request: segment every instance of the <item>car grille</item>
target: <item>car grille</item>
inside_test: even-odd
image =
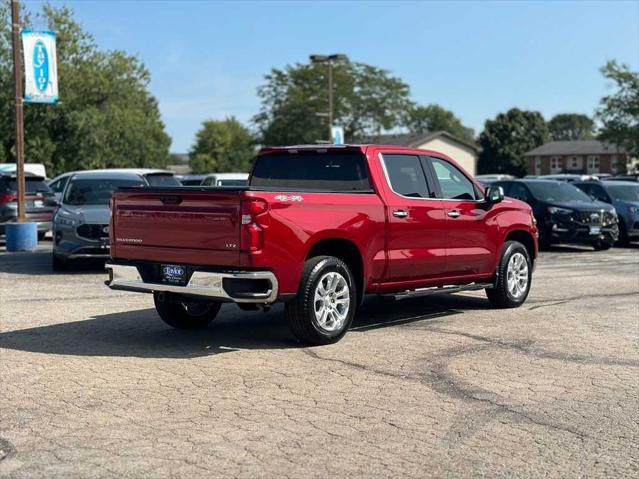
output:
[[[573,220],[584,225],[602,226],[606,226],[614,224],[617,222],[616,216],[612,212],[599,210],[601,211],[587,211],[575,212],[573,216]]]
[[[104,224],[82,224],[76,228],[76,232],[78,236],[86,238],[95,240],[104,238],[108,238],[108,225]]]
[[[601,225],[603,222],[603,212],[599,211],[582,211],[580,212],[575,212],[574,217],[575,215],[575,220],[581,223],[589,225]]]

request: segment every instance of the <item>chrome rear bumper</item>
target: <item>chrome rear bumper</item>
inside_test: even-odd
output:
[[[248,272],[215,272],[195,271],[185,286],[164,283],[144,282],[136,266],[129,265],[107,264],[105,266],[109,274],[109,280],[104,283],[112,289],[146,293],[163,292],[168,292],[186,295],[240,303],[273,303],[277,299],[278,289],[278,283],[274,274],[268,271]],[[270,286],[263,291],[255,292],[237,292],[229,291],[224,284],[224,279],[229,279],[245,281],[267,281]]]

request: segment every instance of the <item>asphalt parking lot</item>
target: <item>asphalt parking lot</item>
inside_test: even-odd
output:
[[[522,477],[638,477],[639,461],[639,248],[619,248],[596,253],[586,248],[558,248],[541,256],[527,304],[516,310],[490,310],[482,292],[393,302],[370,297],[358,314],[352,331],[337,345],[309,348],[297,346],[278,308],[269,313],[246,313],[229,304],[209,329],[203,332],[174,331],[157,319],[150,296],[107,290],[103,271],[89,267],[54,275],[49,267],[49,245],[45,241],[36,254],[8,254],[0,247],[0,477],[19,477],[426,477],[511,476]]]

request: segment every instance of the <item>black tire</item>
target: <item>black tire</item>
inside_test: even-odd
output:
[[[620,246],[628,246],[630,242],[624,220],[623,222],[621,219],[619,222],[619,235],[617,244]]]
[[[610,249],[613,245],[613,243],[603,242],[598,242],[593,245],[594,250],[597,251],[602,251]]]
[[[64,271],[68,270],[69,266],[69,261],[55,254],[52,254],[52,267],[53,271]]]
[[[551,249],[552,245],[550,241],[548,239],[544,238],[540,238],[538,242],[538,247],[540,251],[548,251]]]
[[[497,269],[497,278],[495,287],[486,289],[486,293],[491,306],[495,308],[513,308],[521,306],[525,301],[529,293],[532,280],[532,261],[528,252],[524,245],[516,241],[507,241],[504,245],[501,259]],[[508,271],[507,271],[510,260],[517,252],[524,256],[527,267],[527,283],[522,295],[517,296],[513,295],[509,289],[507,278]]]
[[[323,345],[335,343],[345,335],[353,320],[356,308],[357,296],[355,288],[355,282],[351,272],[347,265],[339,259],[331,256],[317,256],[306,261],[297,298],[285,304],[285,315],[292,333],[301,341],[313,345]],[[332,272],[338,273],[348,286],[348,306],[343,309],[340,314],[345,314],[345,319],[339,322],[335,330],[328,330],[322,327],[316,317],[315,308],[315,293],[321,280],[325,279],[325,275]],[[338,308],[337,304],[331,307]]]
[[[166,301],[162,299],[160,294],[154,292],[154,301],[156,310],[161,319],[170,326],[177,329],[189,330],[206,328],[215,318],[219,312],[221,307],[221,302],[198,302],[190,301],[186,297],[184,301],[172,301]]]

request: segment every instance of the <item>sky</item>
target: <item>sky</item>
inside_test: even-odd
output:
[[[48,3],[70,6],[84,28],[93,35],[101,49],[120,49],[139,57],[151,71],[150,91],[158,99],[163,120],[173,141],[171,152],[187,152],[202,121],[234,115],[247,125],[260,106],[256,91],[271,68],[306,62],[311,53],[346,53],[350,59],[387,69],[410,85],[412,99],[421,104],[437,103],[452,111],[479,134],[486,120],[513,107],[540,111],[546,119],[563,112],[593,114],[602,96],[611,91],[612,85],[598,72],[608,59],[616,59],[639,71],[639,1],[497,1],[493,2],[383,1],[201,1],[55,0]],[[27,7],[37,12],[43,1],[26,0]]]

